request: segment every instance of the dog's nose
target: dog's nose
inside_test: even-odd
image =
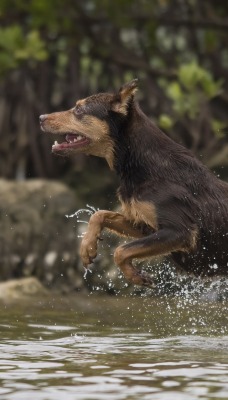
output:
[[[40,115],[39,119],[40,123],[44,122],[47,117],[46,113],[45,115]]]

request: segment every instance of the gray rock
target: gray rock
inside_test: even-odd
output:
[[[77,208],[77,200],[73,191],[61,183],[41,180],[31,180],[19,182],[12,181],[0,180],[0,279],[4,280],[32,275],[37,277],[46,285],[59,285],[68,283],[72,287],[79,285],[79,276],[83,274],[83,270],[78,271],[78,266],[79,262],[77,248],[78,244],[77,231],[78,226],[74,219],[69,219],[64,215],[74,212]],[[84,282],[80,280],[80,286]]]
[[[9,302],[25,300],[35,295],[40,296],[45,296],[48,292],[38,279],[34,277],[30,277],[28,278],[16,279],[5,282],[0,283],[0,300],[3,300],[5,302]]]

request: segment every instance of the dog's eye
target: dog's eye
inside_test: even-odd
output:
[[[82,115],[84,111],[82,107],[80,106],[76,106],[73,110],[74,114],[77,115]]]

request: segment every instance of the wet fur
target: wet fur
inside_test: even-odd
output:
[[[98,140],[82,151],[88,154],[98,155],[107,159],[110,168],[114,169],[120,179],[118,194],[122,207],[122,213],[115,213],[107,211],[100,211],[91,218],[88,230],[81,244],[81,257],[86,268],[97,254],[97,242],[103,228],[108,228],[121,235],[135,238],[135,240],[116,249],[114,257],[117,264],[122,270],[127,279],[136,284],[154,286],[150,276],[136,269],[131,262],[135,258],[148,258],[159,255],[169,255],[177,265],[188,273],[193,273],[198,276],[228,275],[228,184],[220,180],[212,173],[184,147],[176,143],[156,127],[140,108],[134,97],[137,86],[136,80],[122,87],[118,94],[99,94],[80,101],[76,104],[85,109],[85,115],[80,118],[80,129],[83,134],[83,117],[86,122],[84,131],[92,140],[100,135],[99,127],[104,125],[105,131]],[[43,129],[55,133],[63,132],[66,122],[61,122],[61,113],[67,116],[67,112],[48,115]]]

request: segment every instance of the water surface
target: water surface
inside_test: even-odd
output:
[[[1,336],[0,347],[1,360],[0,365],[0,398],[7,400],[75,400],[120,400],[124,399],[164,400],[228,399],[228,323],[227,302],[206,301],[178,298],[169,299],[165,298],[137,297],[84,295],[77,294],[69,297],[32,298],[29,302],[0,306],[0,332]]]

